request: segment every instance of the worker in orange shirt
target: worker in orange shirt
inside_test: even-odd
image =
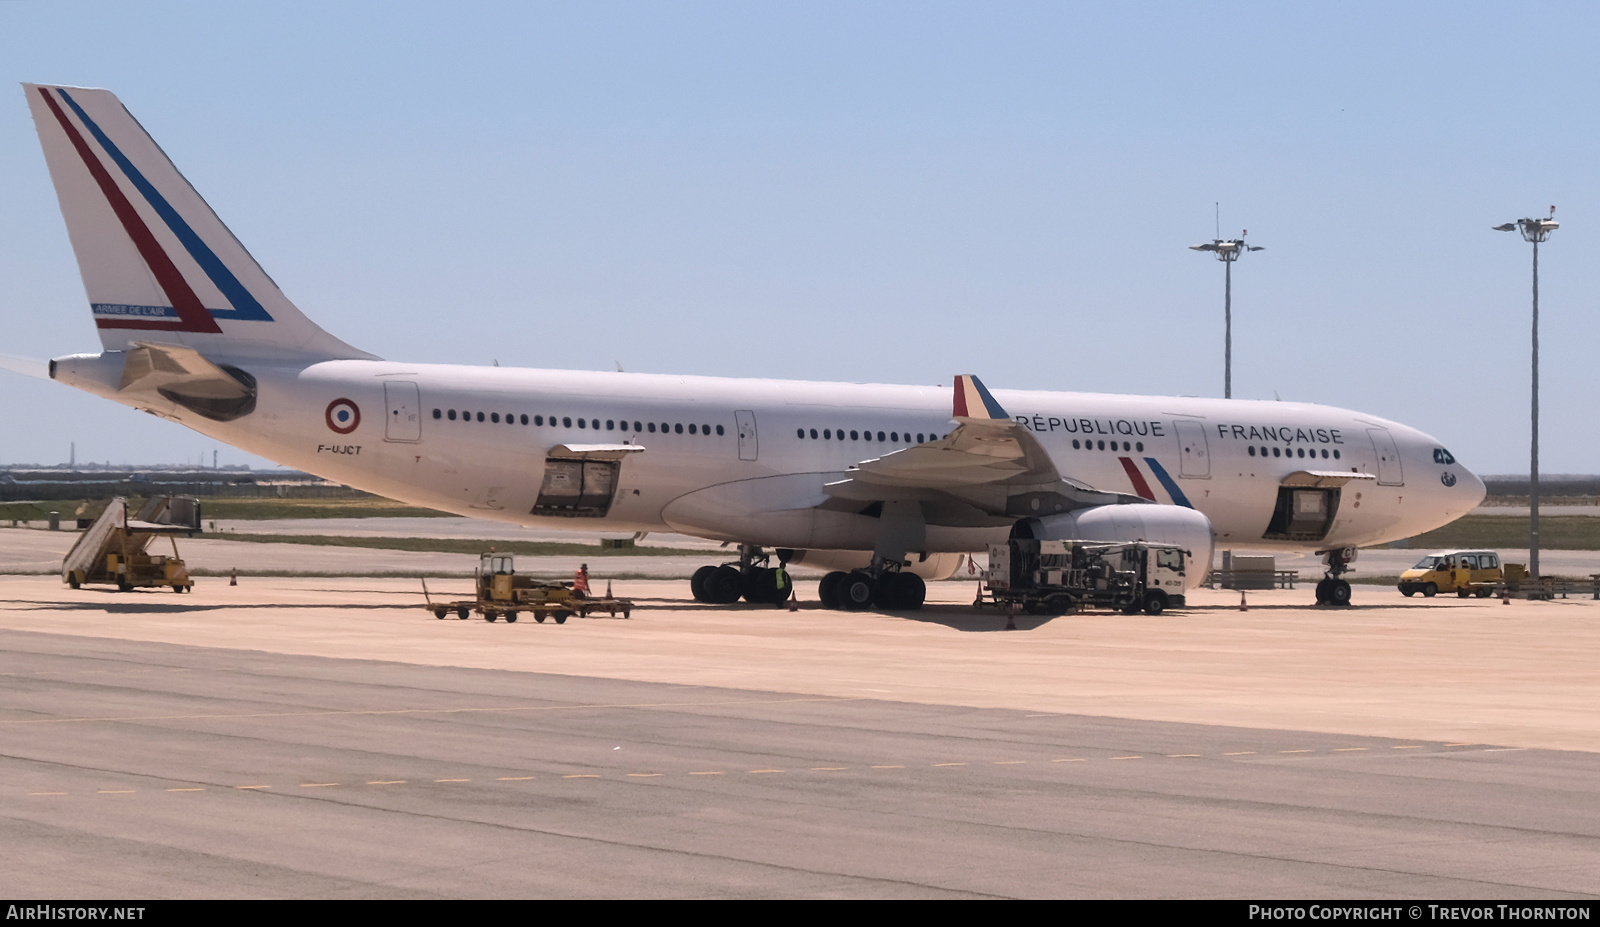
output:
[[[573,586],[573,591],[587,598],[590,590],[589,585],[589,576],[587,568],[587,564],[581,564],[580,569],[576,571]]]

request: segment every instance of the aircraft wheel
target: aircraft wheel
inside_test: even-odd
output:
[[[68,576],[68,584],[70,588],[75,590],[81,588],[81,584],[75,573]]]
[[[119,582],[117,587],[119,592],[130,592],[133,588],[132,584],[125,582]]]
[[[1476,596],[1479,598],[1487,598],[1492,594],[1492,590],[1488,588],[1480,588],[1476,590]]]
[[[1056,615],[1064,615],[1071,609],[1073,602],[1071,596],[1063,594],[1049,596],[1045,603],[1045,610],[1047,614]]]
[[[1458,598],[1468,598],[1471,594],[1471,590],[1465,587],[1458,587],[1457,592]]]
[[[891,587],[895,603],[888,607],[901,610],[919,610],[925,601],[926,588],[922,578],[913,573],[900,572],[886,577]]]
[[[433,610],[437,620],[443,620],[446,616],[448,610],[441,608]]]
[[[547,617],[545,612],[541,611],[534,611],[534,620],[538,623],[544,623]]]
[[[1411,597],[1416,593],[1416,589],[1408,585],[1406,586],[1401,586],[1399,590],[1405,597]]]
[[[730,566],[719,566],[706,580],[704,584],[709,602],[713,604],[730,604],[737,601],[741,595],[743,578],[739,570]]]
[[[508,611],[505,615],[505,619],[507,623],[515,623],[518,619],[518,613],[514,611]]]
[[[842,571],[832,571],[825,575],[819,583],[818,592],[819,599],[824,606],[829,609],[839,609],[843,607],[842,596],[839,590],[840,583],[848,578],[848,574]]]
[[[695,571],[690,580],[691,590],[694,600],[705,604],[711,601],[707,594],[706,583],[710,576],[716,572],[718,568],[712,565],[705,565]]]
[[[1152,590],[1146,594],[1143,604],[1143,611],[1150,616],[1158,616],[1163,612],[1167,604],[1167,595],[1160,590]]]
[[[1325,578],[1318,582],[1315,588],[1316,604],[1326,604],[1329,600],[1328,588],[1331,581]]]
[[[1351,598],[1351,588],[1347,581],[1337,579],[1329,581],[1328,598],[1329,604],[1340,606],[1349,606]]]
[[[564,624],[571,613],[563,610],[554,612],[553,615],[554,621],[559,625]]]
[[[457,609],[457,615],[459,620],[467,620],[470,614],[469,609],[463,607]]]
[[[492,623],[496,621],[498,617],[497,612],[490,610],[486,610],[483,614],[485,620]]]
[[[872,604],[877,588],[877,584],[869,573],[859,571],[848,574],[844,580],[837,585],[843,607],[848,610],[863,610]]]
[[[1437,585],[1431,582],[1425,584],[1422,588],[1422,594],[1426,597],[1434,597],[1438,591]]]
[[[750,604],[771,604],[776,597],[776,571],[769,568],[752,567],[742,576],[741,595]]]

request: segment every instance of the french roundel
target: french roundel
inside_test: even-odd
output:
[[[358,406],[351,400],[344,398],[334,400],[328,405],[325,414],[326,423],[331,430],[339,434],[351,434],[360,424],[361,416]]]

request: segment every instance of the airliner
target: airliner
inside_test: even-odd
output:
[[[425,364],[384,360],[327,333],[290,302],[112,92],[99,89],[23,84],[87,292],[102,351],[50,360],[51,379],[176,422],[254,454],[404,503],[530,527],[687,534],[737,545],[738,560],[702,566],[689,583],[694,599],[714,604],[778,595],[773,561],[821,566],[820,599],[831,608],[916,609],[924,603],[925,580],[948,577],[970,554],[1011,538],[1165,542],[1190,552],[1184,593],[1202,583],[1216,547],[1321,552],[1329,565],[1316,600],[1348,604],[1347,570],[1356,550],[1436,529],[1476,507],[1485,487],[1434,437],[1373,415],[1313,404],[989,389],[976,375],[959,375],[946,386],[880,385]]]

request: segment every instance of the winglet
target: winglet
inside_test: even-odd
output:
[[[1009,420],[1009,416],[975,375],[960,375],[955,378],[954,389],[953,417],[959,419],[994,420]]]

